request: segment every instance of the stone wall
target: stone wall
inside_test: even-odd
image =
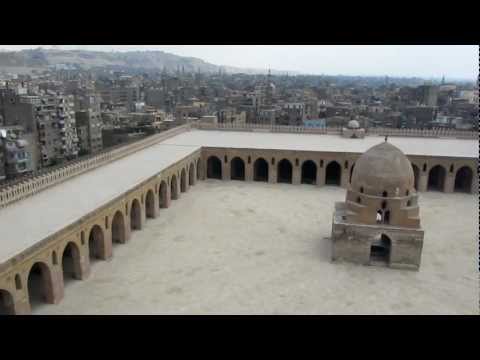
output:
[[[345,188],[349,188],[351,175],[356,161],[361,154],[337,152],[324,152],[257,149],[243,149],[223,148],[203,147],[202,152],[202,167],[207,170],[208,157],[214,156],[220,160],[222,171],[222,179],[231,180],[231,162],[236,156],[244,162],[245,172],[245,181],[254,181],[254,164],[257,159],[262,158],[268,163],[268,183],[277,183],[278,162],[284,159],[288,160],[292,167],[292,184],[302,184],[302,166],[307,161],[312,161],[316,167],[316,178],[315,185],[324,186],[326,182],[327,170],[330,164],[337,163],[340,167],[340,174],[339,185]],[[467,159],[420,156],[408,156],[410,161],[419,171],[416,177],[417,191],[424,192],[428,190],[428,178],[431,170],[437,165],[442,167],[445,171],[445,179],[443,188],[439,190],[448,193],[454,192],[455,177],[458,170],[464,167],[468,167],[473,175],[469,193],[478,193],[477,159]]]

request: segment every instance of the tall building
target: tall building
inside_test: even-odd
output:
[[[419,101],[420,105],[430,106],[435,107],[433,106],[437,106],[438,96],[438,88],[437,86],[429,85],[421,85],[423,86],[420,86],[416,89],[417,93],[417,100]]]
[[[75,125],[77,130],[79,151],[79,155],[97,153],[103,149],[102,136],[102,127],[103,123],[100,113],[90,109],[89,110],[77,111],[75,113]]]
[[[53,93],[49,91],[46,94],[41,96],[40,104],[36,108],[36,116],[38,128],[39,141],[41,150],[41,160],[42,166],[48,166],[72,159],[78,156],[78,139],[75,124],[75,114],[73,110],[74,105],[71,97]]]
[[[15,178],[24,174],[32,171],[31,156],[28,141],[23,136],[23,129],[20,127],[4,127],[0,129],[0,180]]]

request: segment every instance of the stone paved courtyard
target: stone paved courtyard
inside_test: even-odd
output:
[[[33,309],[33,314],[479,314],[478,246],[478,199],[476,195],[428,192],[420,195],[420,213],[425,234],[421,270],[416,272],[330,262],[331,245],[329,240],[334,202],[344,200],[346,190],[336,187],[322,187],[209,180],[198,184],[185,193],[167,209],[161,209],[159,218],[147,221],[142,231],[132,233],[132,238],[126,245],[115,244],[111,261],[93,263],[90,277],[85,281],[70,280],[66,285],[64,298],[59,305],[40,305]]]

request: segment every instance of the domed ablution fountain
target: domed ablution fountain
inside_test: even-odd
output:
[[[385,139],[385,142],[375,145],[359,157],[355,164],[350,185],[347,191],[345,202],[336,202],[332,227],[333,261],[347,261],[367,265],[377,265],[418,270],[420,266],[424,234],[420,224],[418,196],[414,186],[414,175],[411,163],[403,152]]]

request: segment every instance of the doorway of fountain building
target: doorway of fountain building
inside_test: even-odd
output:
[[[370,265],[389,265],[390,261],[391,247],[391,240],[386,234],[377,235],[373,240],[371,244],[370,251]]]

